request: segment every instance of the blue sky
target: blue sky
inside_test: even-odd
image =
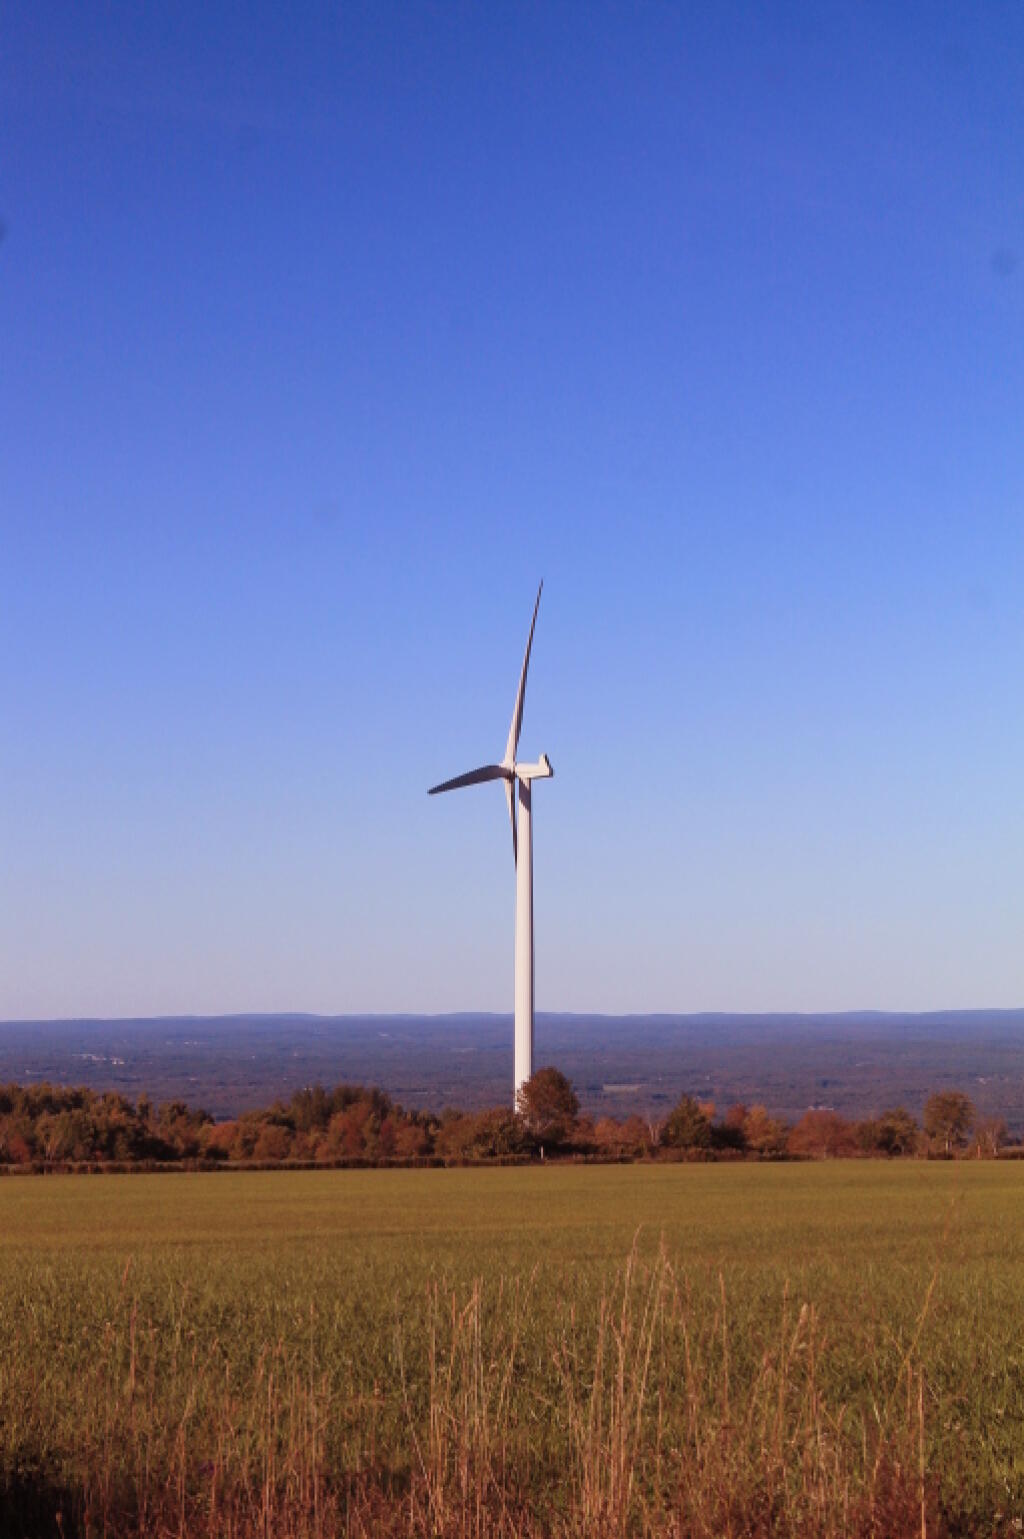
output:
[[[427,785],[502,753],[536,581],[545,578],[521,748],[550,754],[557,776],[535,795],[538,1007],[583,1010],[916,1008],[1024,1004],[1024,499],[1024,12],[1019,5],[474,5],[56,5],[7,10],[0,70],[0,1016],[287,1010],[511,1009],[513,876],[503,798],[496,786],[428,802]]]

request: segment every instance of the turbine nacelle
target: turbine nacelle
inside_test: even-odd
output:
[[[542,754],[536,763],[517,763],[512,767],[515,778],[527,784],[537,779],[553,777],[554,771],[546,754]]]

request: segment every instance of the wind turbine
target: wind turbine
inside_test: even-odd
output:
[[[513,854],[516,873],[515,958],[514,1094],[513,1106],[518,1107],[519,1091],[533,1073],[534,993],[533,896],[532,861],[532,782],[554,775],[546,753],[535,763],[521,763],[516,758],[521,729],[528,666],[543,583],[540,582],[518,686],[504,758],[500,763],[486,765],[432,787],[428,794],[433,795],[497,779],[503,782],[511,826]],[[518,788],[518,823],[515,803]]]

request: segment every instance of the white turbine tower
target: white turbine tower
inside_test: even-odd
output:
[[[430,788],[432,795],[492,780],[503,780],[511,825],[513,853],[516,870],[514,1080],[514,1106],[518,1105],[519,1091],[533,1073],[534,981],[532,847],[531,789],[533,780],[552,777],[553,771],[546,754],[542,754],[536,763],[520,763],[516,758],[522,722],[527,674],[542,584],[538,591],[520,676],[504,758],[500,763],[487,765]],[[517,828],[516,791],[518,786],[518,824]]]

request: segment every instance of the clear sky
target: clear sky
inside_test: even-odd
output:
[[[428,801],[429,784],[502,754],[535,586],[545,577],[521,749],[557,771],[534,795],[538,1008],[584,1010],[915,1008],[1024,1004],[1024,14],[1018,0],[987,4],[174,4],[45,3],[5,8],[0,78],[0,1016],[276,1010],[512,1009],[513,870],[503,795],[491,785]]]

